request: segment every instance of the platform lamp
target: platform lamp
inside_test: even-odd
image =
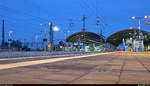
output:
[[[44,44],[44,51],[46,51],[46,47],[47,39],[46,32],[46,28],[44,28],[44,36],[43,40]],[[46,26],[48,24],[40,24],[40,26]]]
[[[138,21],[138,25],[139,33],[133,36],[133,50],[136,52],[143,52],[144,50],[144,42],[143,44],[144,40],[145,39],[147,38],[147,36],[142,34],[144,33],[141,32],[141,20],[145,18],[149,18],[147,17],[149,16],[139,17],[132,16],[132,19],[137,19]]]
[[[48,48],[50,48],[50,52],[53,52],[53,48],[54,48],[53,44],[54,38],[53,39],[54,33],[55,32],[56,32],[60,30],[61,29],[57,26],[52,27],[52,23],[50,24],[49,22],[50,27],[50,31],[49,36],[50,34],[50,43],[48,44]]]
[[[10,52],[11,47],[12,39],[11,35],[12,36],[13,31],[9,31],[8,34],[9,35],[8,42],[8,46]]]
[[[144,16],[144,17],[146,20],[145,24],[148,25],[150,25],[149,20],[150,20],[150,16]]]

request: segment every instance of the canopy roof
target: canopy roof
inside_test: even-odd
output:
[[[115,33],[108,37],[106,41],[116,46],[117,46],[123,42],[123,38],[128,39],[126,38],[134,37],[132,36],[136,34],[134,33],[138,33],[138,30],[136,29],[125,29],[127,30],[123,30]],[[140,31],[144,34],[142,35],[146,35],[148,37],[144,40],[144,44],[147,45],[150,43],[150,33],[142,30]]]
[[[104,43],[104,36],[96,34],[96,33],[89,32],[85,32],[85,38],[86,42],[85,40],[86,44],[93,44],[93,43],[97,45],[101,45],[99,44]],[[75,33],[67,38],[66,41],[69,42],[76,42],[77,43],[78,42],[83,43],[84,39],[83,41],[83,32],[79,32]]]

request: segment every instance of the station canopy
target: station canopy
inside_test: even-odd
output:
[[[97,33],[89,32],[85,32],[85,42],[87,45],[92,44],[99,45],[104,43],[104,36],[96,34]],[[79,32],[75,33],[70,36],[66,39],[66,42],[79,43],[77,42],[82,43],[84,42],[84,36],[83,38],[84,33],[82,32]]]
[[[124,39],[128,39],[132,37],[134,37],[132,36],[136,34],[140,31],[137,29],[126,29],[121,31],[120,31],[113,34],[107,38],[106,42],[113,44],[114,46],[118,46],[119,44],[123,43],[123,37]],[[144,35],[148,36],[147,37],[144,41],[144,45],[148,45],[150,42],[150,33],[146,31],[141,30],[141,31],[143,34]]]

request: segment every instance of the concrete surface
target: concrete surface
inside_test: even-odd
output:
[[[150,84],[150,53],[148,52],[139,53],[127,52],[117,52],[113,53],[103,54],[101,55],[99,54],[91,56],[88,56],[84,58],[77,58],[62,60],[54,62],[50,62],[46,63],[32,65],[20,66],[9,68],[0,69],[0,84]],[[11,61],[9,60],[5,60],[5,62],[6,63],[0,62],[0,66],[5,65],[17,63],[27,62],[36,61],[41,61],[41,59],[39,60],[40,56],[37,60],[37,58],[31,59],[33,60],[27,59],[22,61],[15,59]],[[48,57],[43,59],[42,60],[50,60]],[[74,56],[69,56],[71,57],[61,57],[64,58],[71,58]]]

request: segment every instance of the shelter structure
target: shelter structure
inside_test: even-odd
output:
[[[124,29],[126,30],[122,30],[113,34],[107,38],[106,42],[110,43],[117,47],[119,44],[124,43],[124,45],[128,45],[124,47],[127,49],[127,47],[131,49],[135,49],[135,46],[137,45],[134,45],[139,43],[135,43],[135,39],[138,35],[139,38],[138,34],[139,34],[139,30],[135,29]],[[143,39],[142,43],[143,43],[142,47],[143,49],[145,45],[145,48],[149,47],[150,43],[150,33],[146,31],[142,30],[141,29],[140,33],[142,33],[142,34],[145,39]]]
[[[102,35],[97,34],[92,32],[85,32],[85,44],[86,48],[85,46],[85,51],[88,51],[86,52],[91,51],[99,51],[100,48],[96,47],[102,45],[105,43],[105,37]],[[76,33],[75,33],[68,37],[66,40],[67,43],[72,43],[74,47],[75,45],[78,50],[83,49],[84,38],[83,34],[84,36],[84,33],[82,32],[78,32]]]

